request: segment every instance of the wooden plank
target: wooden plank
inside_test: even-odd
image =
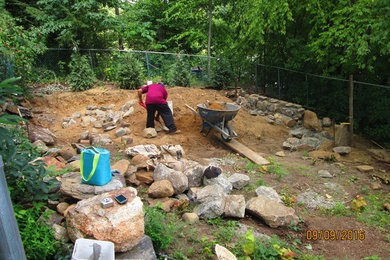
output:
[[[220,141],[233,150],[248,158],[248,159],[257,164],[262,165],[270,164],[270,162],[249,148],[236,140],[237,139],[233,139],[229,142],[227,142],[223,141],[219,134],[214,136],[220,140]]]

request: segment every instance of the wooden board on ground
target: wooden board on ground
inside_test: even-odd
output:
[[[227,142],[223,141],[220,135],[215,135],[216,139],[217,138],[223,143],[235,151],[246,157],[253,162],[257,164],[262,165],[270,164],[270,162],[249,148],[236,140],[237,139],[233,139],[229,142]]]

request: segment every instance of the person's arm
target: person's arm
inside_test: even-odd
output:
[[[142,103],[143,103],[142,97],[143,93],[143,90],[142,89],[138,89],[138,94],[139,102]]]
[[[164,87],[162,91],[163,93],[163,97],[166,101],[167,100],[168,94],[165,88]]]

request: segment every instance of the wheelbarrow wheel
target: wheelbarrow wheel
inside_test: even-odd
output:
[[[228,142],[232,140],[232,138],[230,137],[232,134],[231,130],[230,128],[225,126],[223,129],[226,133],[229,133],[229,136],[226,135],[222,133],[221,134],[222,139],[226,142]]]

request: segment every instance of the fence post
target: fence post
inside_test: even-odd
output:
[[[255,93],[257,94],[259,93],[258,88],[258,76],[257,63],[255,63]]]
[[[24,260],[26,259],[24,250],[20,236],[11,201],[8,190],[8,188],[3,169],[4,163],[0,154],[0,198],[2,198],[0,205],[0,259],[11,260]]]
[[[93,63],[92,59],[91,52],[89,49],[88,52],[91,68],[93,72],[94,70]]]
[[[306,105],[308,108],[308,101],[309,97],[308,99],[309,93],[309,86],[307,74],[305,74],[305,79],[307,88],[306,91]]]
[[[281,97],[281,93],[280,78],[280,70],[278,67],[278,99],[282,98]]]
[[[149,57],[148,52],[145,52],[146,57],[147,69],[148,79],[150,79],[150,70]]]
[[[354,97],[353,95],[354,91],[353,74],[349,75],[349,115],[350,139],[350,144],[352,147],[353,141],[353,103]]]

